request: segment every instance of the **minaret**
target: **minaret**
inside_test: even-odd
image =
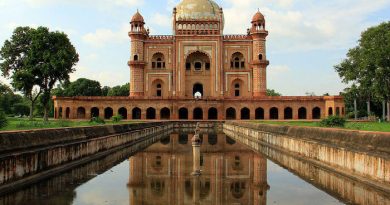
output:
[[[145,65],[144,52],[144,41],[148,35],[148,31],[144,27],[144,23],[145,25],[144,19],[141,14],[137,10],[136,14],[132,18],[130,23],[131,25],[131,31],[129,32],[129,36],[131,39],[131,52],[130,61],[127,63],[130,67],[130,97],[140,97],[144,96],[144,69]]]
[[[263,15],[258,11],[254,16],[252,20],[252,27],[250,30],[250,34],[253,40],[253,59],[252,63],[253,67],[253,96],[256,97],[266,96],[267,83],[266,80],[266,69],[269,64],[269,62],[266,57],[266,37],[268,36],[268,32],[265,28],[265,19]]]

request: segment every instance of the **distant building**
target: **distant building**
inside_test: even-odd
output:
[[[126,119],[177,119],[186,120],[265,119],[319,119],[333,114],[345,115],[343,97],[337,96],[313,97],[315,96],[277,97],[266,96],[267,84],[266,74],[269,63],[266,50],[266,39],[268,33],[264,16],[259,12],[254,15],[251,22],[252,26],[247,31],[246,35],[223,35],[223,29],[225,24],[223,10],[213,0],[184,0],[173,9],[173,35],[152,36],[146,28],[144,19],[138,11],[131,19],[131,29],[128,35],[131,39],[130,72],[130,94],[126,97],[54,97],[55,118],[88,119],[95,115],[108,119],[117,114],[121,115]]]

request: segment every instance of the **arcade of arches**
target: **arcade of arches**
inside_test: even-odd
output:
[[[286,96],[278,97],[266,96],[267,84],[267,70],[270,63],[267,56],[267,38],[269,34],[266,27],[266,20],[263,14],[259,11],[253,15],[248,14],[248,29],[243,31],[244,35],[224,35],[225,20],[222,8],[213,1],[186,1],[182,0],[173,11],[172,25],[173,35],[151,35],[141,14],[138,12],[130,19],[129,32],[131,46],[128,64],[130,69],[129,83],[130,91],[128,96],[120,97],[54,97],[55,118],[78,119],[88,119],[98,116],[105,119],[109,119],[113,116],[119,115],[128,120],[234,120],[238,119],[247,120],[261,119],[270,120],[305,120],[325,118],[330,115],[345,115],[343,98],[339,96]]]
[[[327,107],[325,110],[323,104],[303,106],[298,104],[291,106],[286,106],[282,103],[275,105],[271,103],[254,103],[250,102],[237,104],[231,103],[222,106],[218,103],[202,103],[202,101],[197,100],[188,103],[180,101],[176,102],[182,105],[177,106],[175,103],[165,105],[160,103],[149,102],[147,106],[128,105],[128,106],[91,106],[79,104],[77,108],[71,103],[67,106],[55,108],[55,113],[57,118],[68,119],[89,119],[93,117],[100,117],[104,119],[109,119],[115,115],[119,115],[126,120],[314,120],[324,118],[330,115],[345,115],[345,109],[342,104],[337,105],[334,107]],[[338,110],[338,112],[333,112],[333,110]],[[144,103],[138,103],[141,105]]]

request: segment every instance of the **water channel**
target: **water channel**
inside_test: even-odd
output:
[[[198,176],[191,176],[193,161],[191,139],[194,133],[187,130],[177,130],[143,150],[133,153],[125,149],[52,178],[41,182],[16,192],[0,197],[0,205],[18,204],[23,205],[53,205],[145,205],[150,204],[159,205],[206,204],[214,205],[223,204],[261,205],[270,204],[308,205],[359,204],[385,204],[389,202],[390,198],[388,194],[330,172],[321,169],[288,156],[282,156],[278,159],[268,159],[263,155],[252,150],[219,131],[211,130],[204,131],[199,135],[202,139],[200,163],[202,175]]]

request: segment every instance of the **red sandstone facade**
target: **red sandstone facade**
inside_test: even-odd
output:
[[[121,115],[126,119],[219,120],[236,119],[319,119],[333,114],[344,115],[344,103],[342,98],[338,96],[324,97],[272,97],[266,96],[267,83],[266,76],[268,63],[266,49],[266,38],[268,34],[264,16],[258,11],[254,16],[246,35],[223,35],[224,22],[223,11],[213,0],[183,0],[173,11],[173,35],[161,36],[151,36],[145,26],[144,19],[138,11],[131,20],[131,29],[129,33],[131,40],[131,55],[128,64],[130,68],[130,95],[126,97],[74,97],[70,98],[54,97],[55,118],[80,119],[89,119],[94,116],[98,116],[108,119],[115,115]]]

